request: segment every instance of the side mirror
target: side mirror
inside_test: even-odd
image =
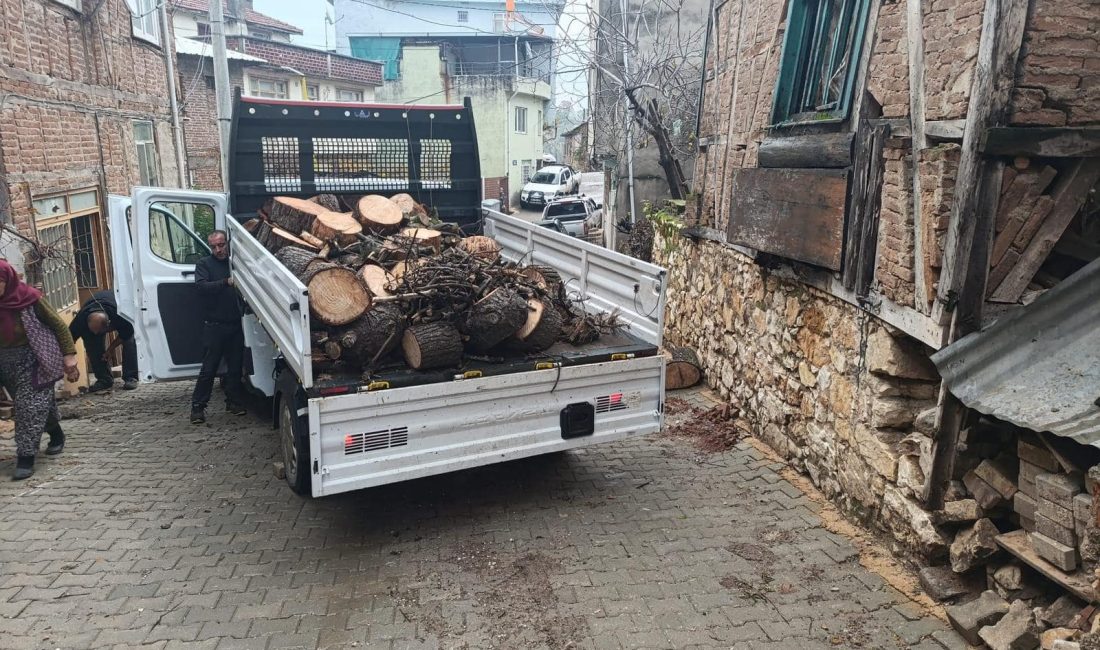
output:
[[[595,206],[596,209],[601,209],[603,208],[603,204],[601,203],[596,203]]]

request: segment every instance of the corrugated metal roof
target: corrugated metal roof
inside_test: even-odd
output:
[[[190,39],[176,36],[175,41],[176,50],[177,54],[212,58],[213,54],[213,48],[208,44]],[[227,50],[226,54],[228,59],[260,63],[268,63],[265,59],[232,50]]]
[[[1031,304],[1008,315],[982,331],[963,338],[935,354],[932,358],[951,392],[970,408],[1032,430],[1048,432],[1100,447],[1100,357],[1100,260],[1096,260],[1043,294]]]

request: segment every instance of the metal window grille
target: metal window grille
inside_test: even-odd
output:
[[[423,139],[419,142],[421,146],[420,163],[420,175],[426,187],[435,189],[451,187],[452,174],[451,165],[451,144],[450,140],[434,139]]]
[[[300,171],[298,139],[289,137],[263,137],[261,142],[265,189],[272,192],[300,191]]]
[[[457,23],[469,23],[469,12],[465,10],[457,10]]]
[[[84,215],[71,219],[70,224],[73,247],[73,254],[78,286],[82,288],[95,288],[99,286],[94,244],[95,238],[93,219],[95,215]]]
[[[34,264],[35,279],[41,281],[44,296],[49,304],[56,309],[63,309],[75,304],[78,300],[78,280],[73,260],[73,248],[69,222],[65,221],[56,225],[40,229],[38,233],[39,242],[46,254]]]
[[[367,191],[391,189],[397,186],[406,187],[409,181],[408,141],[400,139],[352,138],[315,138],[313,142],[314,154],[314,175],[318,188],[330,191]]]

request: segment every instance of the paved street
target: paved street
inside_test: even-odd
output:
[[[620,648],[955,648],[957,640],[945,624],[859,564],[853,543],[823,527],[820,505],[779,476],[780,466],[743,441],[730,451],[705,454],[684,438],[663,435],[317,500],[300,499],[271,473],[277,441],[258,415],[235,419],[214,408],[207,427],[185,423],[190,385],[168,384],[68,403],[70,444],[61,458],[43,460],[31,482],[11,483],[10,441],[3,441],[0,490],[0,645],[4,648],[177,648]],[[694,392],[689,399],[707,407],[706,393]]]

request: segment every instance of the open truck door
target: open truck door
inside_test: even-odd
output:
[[[119,197],[111,203],[111,241],[120,313],[134,322],[138,341],[139,367],[146,379],[164,380],[192,378],[198,376],[203,355],[202,339],[204,311],[194,280],[196,261],[210,253],[205,237],[214,229],[224,230],[227,208],[226,195],[219,193],[153,188],[135,188],[126,210],[126,198]]]

